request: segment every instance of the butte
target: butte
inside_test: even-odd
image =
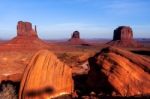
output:
[[[10,81],[17,82],[21,80],[21,77],[24,70],[27,65],[34,54],[36,52],[39,50],[44,49],[48,49],[49,47],[49,45],[40,39],[37,34],[36,25],[34,30],[32,27],[32,24],[29,22],[27,22],[19,21],[17,27],[17,36],[15,37],[11,40],[5,43],[0,45],[0,52],[1,50],[0,57],[0,82],[3,81]]]
[[[74,31],[72,34],[71,39],[67,40],[69,41],[69,44],[74,45],[90,45],[82,39],[80,37],[80,32],[78,31]]]
[[[15,37],[11,40],[2,45],[1,44],[0,50],[17,50],[21,51],[26,50],[34,50],[45,49],[49,48],[48,44],[41,40],[38,36],[36,27],[35,25],[35,29],[32,28],[32,24],[29,22],[27,22],[19,21],[17,25],[17,36]]]
[[[131,27],[127,26],[120,26],[114,30],[113,40],[107,43],[108,44],[113,46],[126,47],[141,47],[142,45],[138,42],[133,39],[133,32]]]

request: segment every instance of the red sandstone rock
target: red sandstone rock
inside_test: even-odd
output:
[[[19,99],[49,99],[62,95],[67,94],[71,94],[73,91],[73,84],[72,73],[72,69],[64,63],[60,62],[54,54],[46,50],[42,50],[42,51],[37,52],[33,57],[31,61],[25,70],[24,73],[21,83],[19,95]]]
[[[32,29],[32,24],[29,22],[25,22],[19,21],[17,27],[17,36],[15,37],[11,40],[4,44],[0,47],[0,50],[34,50],[45,49],[49,48],[49,45],[43,41],[39,38],[38,37],[36,27],[35,25],[35,29]]]
[[[80,33],[78,31],[74,31],[71,37],[71,39],[69,39],[69,43],[73,45],[90,45],[84,41],[85,40],[80,39]]]
[[[118,28],[114,30],[114,33],[113,40],[107,43],[110,45],[116,46],[127,47],[141,47],[142,45],[133,39],[133,32],[131,28],[127,26],[122,26],[118,27]]]
[[[150,61],[148,58],[132,53],[128,51],[113,47],[109,47],[104,49],[94,57],[89,59],[90,65],[89,77],[87,82],[88,82],[89,87],[96,91],[103,91],[109,93],[113,93],[114,91],[119,94],[123,96],[130,96],[139,95],[150,94]]]
[[[113,40],[132,40],[133,38],[133,33],[131,28],[126,26],[122,26],[118,27],[118,28],[114,30],[114,35]]]
[[[35,25],[35,29],[32,29],[32,24],[29,22],[27,22],[19,21],[17,27],[17,36],[36,36],[37,38],[37,34],[36,27]]]

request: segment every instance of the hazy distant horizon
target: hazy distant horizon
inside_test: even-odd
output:
[[[16,28],[17,22],[21,20],[24,21],[28,21],[32,23],[33,25],[37,25],[38,34],[40,38],[45,39],[63,39],[70,38],[72,32],[77,30],[80,32],[81,38],[101,38],[112,39],[113,37],[113,32],[116,27],[124,25],[129,26],[133,29],[134,34],[134,38],[150,38],[150,12],[149,14],[150,9],[149,4],[150,6],[150,0],[102,0],[104,1],[96,0],[12,0],[1,0],[0,3],[0,14],[1,12],[0,21],[0,39],[10,39],[16,36]]]
[[[97,37],[88,37],[90,38],[86,37],[88,38],[82,37],[80,36],[81,39],[90,40],[112,40],[113,38],[113,36],[109,38],[105,37],[107,38]],[[66,37],[62,38],[64,37],[57,38],[51,37],[53,38],[44,38],[39,35],[38,36],[39,38],[43,40],[55,40],[53,41],[58,40],[69,40],[71,38],[71,34],[70,36],[65,38]],[[0,40],[7,40],[5,41],[10,40],[16,37],[18,35],[14,35],[14,36],[7,38],[0,37]],[[145,39],[146,40],[150,40],[150,37],[143,37],[145,38],[141,37],[136,38],[138,37],[134,37],[134,39],[140,40]]]

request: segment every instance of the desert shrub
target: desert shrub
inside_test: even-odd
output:
[[[15,89],[15,87],[11,84],[7,83],[9,84],[1,84],[1,85],[0,89],[1,87],[0,94],[0,99],[17,99],[17,95]]]

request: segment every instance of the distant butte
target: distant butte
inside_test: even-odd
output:
[[[127,26],[119,26],[118,28],[114,30],[113,40],[107,43],[108,44],[113,46],[128,47],[141,47],[142,45],[138,42],[133,39],[133,32],[131,27]]]
[[[81,39],[80,38],[80,32],[78,31],[74,31],[72,34],[71,39],[69,39],[69,43],[73,45],[90,45],[88,43]]]
[[[0,50],[4,49],[2,50],[34,50],[45,49],[49,48],[49,45],[43,41],[38,37],[36,26],[35,25],[35,29],[32,28],[32,24],[29,22],[27,22],[19,21],[17,25],[17,36],[15,37],[11,40],[1,46],[0,49]]]
[[[21,37],[19,36],[26,37],[28,36],[29,37],[38,37],[36,27],[35,25],[35,29],[32,29],[32,24],[29,22],[27,22],[19,21],[17,27],[17,36],[18,36]]]
[[[29,22],[27,22],[19,21],[17,25],[17,36],[15,37],[11,40],[3,44],[1,44],[0,49],[1,52],[0,57],[1,60],[0,65],[1,70],[0,71],[0,82],[3,81],[12,81],[16,82],[21,80],[22,74],[24,70],[24,69],[32,56],[36,51],[43,49],[48,49],[49,47],[49,45],[40,39],[37,34],[36,25],[34,30],[32,27],[32,24]]]

